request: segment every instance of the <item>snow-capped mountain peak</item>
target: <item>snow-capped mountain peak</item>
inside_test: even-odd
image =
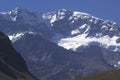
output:
[[[38,12],[30,11],[29,10],[17,7],[17,8],[14,9],[8,12],[1,12],[0,15],[4,17],[3,18],[9,21],[13,21],[14,22],[19,23],[22,24],[20,23],[24,24],[22,23],[27,24],[34,26],[42,22],[43,21],[42,14]]]
[[[61,9],[61,10],[50,12],[43,14],[43,18],[49,20],[52,27],[53,25],[53,23],[59,20],[65,19],[68,18],[68,20],[72,20],[76,20],[81,17],[83,18],[88,17],[92,16],[91,15],[86,13],[74,11],[69,10],[65,9]],[[75,21],[73,21],[73,22],[74,22]]]
[[[17,9],[12,10],[9,12],[1,12],[0,15],[0,30],[8,35],[13,44],[16,44],[16,49],[19,49],[19,52],[23,52],[23,56],[29,58],[27,62],[32,62],[34,59],[35,65],[38,63],[37,66],[40,67],[39,62],[43,64],[44,62],[41,62],[45,60],[45,68],[46,64],[51,67],[49,68],[53,68],[55,69],[50,69],[52,70],[47,72],[55,71],[60,69],[60,71],[62,66],[65,70],[64,66],[69,67],[65,64],[63,59],[68,57],[69,56],[71,60],[65,60],[66,61],[68,61],[67,63],[69,66],[69,61],[70,61],[71,61],[75,68],[70,68],[70,75],[72,70],[75,74],[77,72],[73,71],[78,67],[79,69],[80,67],[83,74],[86,74],[86,69],[89,68],[89,69],[93,68],[93,65],[96,65],[97,61],[98,63],[99,61],[101,66],[97,65],[98,68],[101,67],[100,69],[104,70],[103,63],[108,66],[120,67],[120,27],[114,22],[108,20],[104,20],[93,16],[89,14],[81,12],[68,10],[64,9],[59,10],[46,13],[42,13],[30,11],[29,10],[16,8]],[[70,53],[75,55],[70,57],[69,54],[63,54],[65,53]],[[73,61],[77,62],[75,66]],[[30,65],[30,70],[33,69]],[[56,60],[57,58],[58,62],[56,64]],[[60,53],[58,54],[56,53],[60,51]],[[93,72],[96,71],[96,66],[95,69]],[[53,63],[54,64],[56,65],[53,67]],[[74,58],[76,60],[72,61]],[[42,67],[40,70],[43,70]],[[91,66],[91,62],[93,62],[92,64]],[[79,67],[76,65],[80,65]],[[37,70],[39,70],[39,69],[38,67]],[[56,49],[60,50],[58,51]],[[38,57],[38,59],[35,58]],[[86,55],[81,55],[84,54]],[[51,56],[54,55],[56,56]],[[60,63],[63,62],[62,64]],[[83,65],[80,64],[82,63]],[[43,73],[44,75],[44,70]],[[78,74],[80,73],[79,71]]]
[[[16,20],[18,16],[18,14],[21,9],[19,8],[15,8],[15,9],[10,11],[9,14],[12,20],[15,21],[16,21]]]
[[[51,12],[43,14],[43,18],[46,19],[48,19],[50,21],[51,27],[53,23],[58,20],[61,20],[66,17],[66,14],[67,16],[70,12],[70,11],[65,9],[61,9],[61,10]]]
[[[100,47],[116,53],[120,53],[120,27],[114,22],[108,20],[104,20],[93,16],[89,14],[81,12],[68,10],[64,9],[59,10],[46,13],[42,13],[30,11],[26,9],[17,8],[13,10],[12,10],[9,12],[1,12],[0,14],[0,18],[1,22],[0,23],[1,27],[0,30],[4,32],[9,36],[13,43],[19,39],[26,34],[23,32],[33,32],[57,44],[57,45],[69,50],[70,49],[74,51],[81,51],[81,47],[88,47],[92,45],[96,45]],[[116,60],[119,61],[120,61],[120,60]],[[114,55],[113,53],[112,55]]]
[[[81,46],[90,46],[88,45],[94,42],[99,44],[99,46],[103,47],[110,50],[115,51],[119,49],[120,43],[117,43],[120,37],[119,26],[114,22],[107,20],[105,20],[98,18],[86,13],[76,11],[72,11],[64,9],[63,9],[61,10],[60,10],[48,13],[44,15],[44,18],[49,20],[51,25],[52,27],[53,25],[53,30],[58,34],[56,35],[60,34],[62,35],[61,38],[57,36],[53,37],[53,39],[57,39],[58,41],[57,40],[58,44],[57,42],[58,45],[64,47],[66,49],[70,49],[75,50]],[[114,48],[111,48],[111,46],[113,47],[114,45]],[[58,39],[56,38],[60,38]],[[56,40],[55,41],[56,43]]]

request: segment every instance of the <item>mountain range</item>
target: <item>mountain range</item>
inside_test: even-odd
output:
[[[46,13],[42,13],[38,12],[30,11],[26,9],[17,8],[8,12],[0,12],[0,31],[4,32],[5,34],[9,36],[9,37],[12,42],[12,44],[17,51],[20,52],[26,63],[29,70],[33,75],[42,80],[66,80],[75,79],[73,78],[91,74],[103,71],[105,71],[120,67],[120,27],[115,22],[98,18],[86,13],[75,11],[74,11],[63,9]]]

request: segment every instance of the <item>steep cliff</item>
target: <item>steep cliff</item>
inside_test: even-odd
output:
[[[28,72],[25,62],[19,53],[17,53],[15,49],[12,47],[11,42],[8,37],[1,32],[0,33],[0,80],[38,80],[36,79]]]

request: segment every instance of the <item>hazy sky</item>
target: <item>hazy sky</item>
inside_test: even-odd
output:
[[[62,9],[66,9],[78,11],[85,12],[93,15],[97,17],[105,19],[114,21],[118,23],[119,25],[120,23],[120,0],[0,0],[0,11],[8,11],[13,9],[18,6],[22,8],[27,8],[29,10],[44,12],[48,12],[50,11]]]

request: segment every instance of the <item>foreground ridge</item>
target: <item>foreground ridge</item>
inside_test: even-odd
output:
[[[11,42],[8,37],[1,32],[0,33],[0,79],[3,80],[37,80],[36,78],[29,73],[24,60],[23,59],[20,54],[16,52],[14,48],[12,47]]]
[[[93,75],[82,78],[78,79],[74,79],[77,80],[119,80],[120,78],[120,70],[116,69],[115,70],[107,71],[108,72],[103,72]]]

